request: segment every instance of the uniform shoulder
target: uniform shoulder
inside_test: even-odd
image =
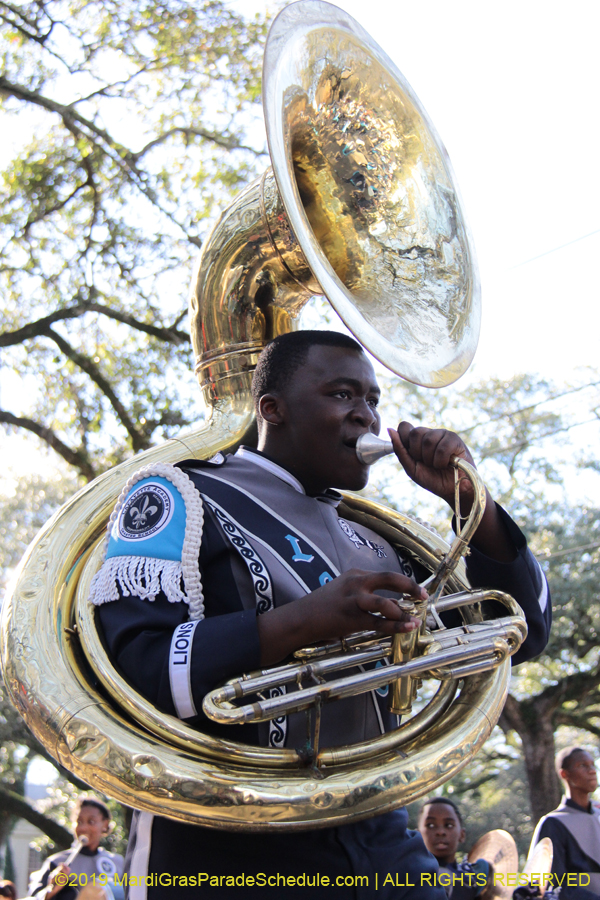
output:
[[[98,852],[100,855],[107,856],[113,859],[123,859],[122,855],[109,850],[103,847],[99,847]]]
[[[189,458],[176,463],[175,466],[183,470],[192,469],[206,469],[208,470],[223,467],[232,456],[218,452],[208,459]]]
[[[567,827],[561,821],[560,817],[553,814],[556,810],[553,810],[541,819],[538,826],[538,841],[542,838],[554,834],[568,831]]]

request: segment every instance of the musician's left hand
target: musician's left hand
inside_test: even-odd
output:
[[[59,864],[50,874],[47,888],[44,896],[45,900],[50,900],[61,892],[69,883],[69,877],[71,873],[70,867],[64,864]]]
[[[449,463],[452,456],[459,457],[474,465],[473,459],[466,445],[458,435],[445,429],[432,429],[424,427],[413,427],[408,421],[402,421],[398,427],[398,431],[387,429],[397,457],[406,472],[415,483],[446,501],[450,506],[454,508],[454,498],[455,470]],[[471,508],[472,488],[469,480],[459,472],[461,495],[461,506],[464,514]]]
[[[408,422],[401,421],[397,432],[392,429],[388,430],[396,455],[407,474],[415,483],[446,501],[454,511],[454,498],[455,470],[450,464],[450,459],[453,455],[461,458],[474,465],[470,452],[458,434],[443,429],[415,428]],[[486,504],[480,524],[472,539],[471,543],[489,557],[502,562],[510,562],[516,557],[516,551],[490,495],[486,489]],[[473,500],[473,490],[471,482],[464,474],[459,472],[460,498],[460,516],[468,516]]]

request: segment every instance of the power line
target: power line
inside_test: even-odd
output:
[[[599,422],[598,416],[594,418],[580,422],[567,425],[560,428],[548,431],[533,438],[528,438],[518,442],[488,451],[482,451],[480,459],[483,460],[505,452],[521,449],[533,443],[562,432],[578,427],[593,423]]]
[[[600,381],[594,381],[565,391],[551,395],[525,407],[519,407],[514,410],[506,412],[494,417],[491,417],[484,421],[479,422],[467,428],[460,428],[461,434],[469,433],[478,428],[506,418],[511,418],[520,413],[527,412],[543,404],[586,389],[590,387],[595,387],[600,385]]]
[[[589,543],[568,548],[550,553],[541,552],[541,553],[535,554],[536,559],[541,561],[555,558],[573,553],[573,552],[594,549],[600,547],[600,541],[598,541]]]
[[[600,233],[600,229],[596,229],[596,230],[587,234],[574,239],[556,247],[546,251],[534,257],[516,264],[508,269],[507,271],[511,271],[558,251]]]

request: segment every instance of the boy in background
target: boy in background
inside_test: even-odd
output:
[[[426,802],[420,810],[418,822],[418,829],[428,850],[436,859],[440,868],[438,878],[439,882],[445,889],[449,900],[484,900],[487,885],[493,883],[493,870],[489,862],[483,859],[472,862],[465,861],[458,863],[456,857],[458,847],[464,841],[466,834],[459,808],[450,800],[444,797],[437,797]]]

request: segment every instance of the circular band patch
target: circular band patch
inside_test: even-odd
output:
[[[109,856],[99,855],[97,859],[96,867],[99,874],[104,874],[108,876],[114,876],[117,872],[115,863]]]
[[[172,494],[163,486],[155,482],[148,482],[137,489],[128,497],[123,506],[118,521],[118,535],[122,540],[129,541],[144,540],[156,535],[166,527],[172,518],[174,507],[174,500]]]

